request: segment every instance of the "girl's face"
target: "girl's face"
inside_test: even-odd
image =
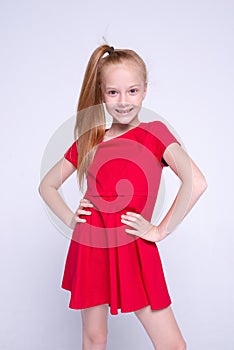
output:
[[[113,118],[113,122],[124,124],[134,123],[138,121],[138,113],[142,105],[142,102],[146,94],[147,85],[143,78],[143,74],[137,64],[130,62],[123,62],[125,63],[111,64],[103,68],[101,76],[101,88],[103,101],[106,105],[107,110]]]

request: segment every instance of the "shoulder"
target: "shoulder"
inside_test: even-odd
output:
[[[159,120],[155,120],[149,122],[141,123],[141,128],[143,129],[143,133],[145,133],[144,143],[155,155],[161,163],[163,159],[163,155],[165,151],[168,146],[174,143],[180,144],[177,137],[174,134],[168,126],[163,121]]]
[[[160,120],[153,120],[155,121],[146,122],[142,122],[141,124],[141,128],[145,130],[148,133],[159,140],[163,141],[167,138],[175,138],[174,133],[172,130],[171,126]]]
[[[156,132],[164,131],[169,128],[167,126],[163,121],[159,120],[153,120],[155,121],[143,122],[141,123],[141,127],[149,132],[153,133]]]
[[[75,166],[77,166],[78,156],[78,148],[77,150],[78,145],[78,141],[76,140],[75,140],[72,145],[68,148],[64,155],[64,158],[68,160]]]

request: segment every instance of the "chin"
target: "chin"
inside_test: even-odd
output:
[[[120,119],[114,118],[113,122],[116,123],[118,123],[124,125],[129,125],[134,124],[135,120],[135,118],[125,118],[121,119],[123,118]]]
[[[132,114],[130,115],[121,116],[115,114],[117,113],[113,113],[112,115],[113,119],[113,123],[114,122],[125,125],[130,124],[134,124],[137,120],[138,116],[135,112],[133,116]]]

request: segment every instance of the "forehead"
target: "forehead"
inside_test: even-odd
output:
[[[113,63],[106,65],[102,68],[101,75],[101,83],[107,84],[112,83],[116,83],[121,82],[130,83],[134,84],[142,82],[144,74],[143,73],[140,66],[137,63],[129,61],[125,61],[125,62],[113,64]]]

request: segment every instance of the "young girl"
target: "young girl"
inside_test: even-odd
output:
[[[73,230],[62,282],[62,288],[71,291],[70,308],[81,309],[83,333],[82,350],[106,350],[107,334],[108,306],[111,314],[116,315],[119,309],[123,312],[134,312],[144,327],[152,342],[154,349],[161,350],[185,349],[186,345],[177,324],[170,306],[171,301],[167,288],[156,243],[167,237],[188,213],[207,186],[204,176],[181,146],[175,137],[161,121],[141,122],[138,117],[147,88],[147,72],[143,61],[133,50],[118,50],[106,45],[102,45],[93,52],[88,64],[80,94],[75,131],[75,141],[67,151],[64,156],[44,177],[39,187],[39,191],[44,200],[59,218]],[[158,226],[151,223],[152,214],[157,196],[162,169],[168,165],[182,182],[174,202]],[[57,190],[76,169],[81,189],[85,177],[87,181],[87,190],[76,212],[72,212],[60,196]],[[113,120],[111,127],[106,130],[105,107]]]

